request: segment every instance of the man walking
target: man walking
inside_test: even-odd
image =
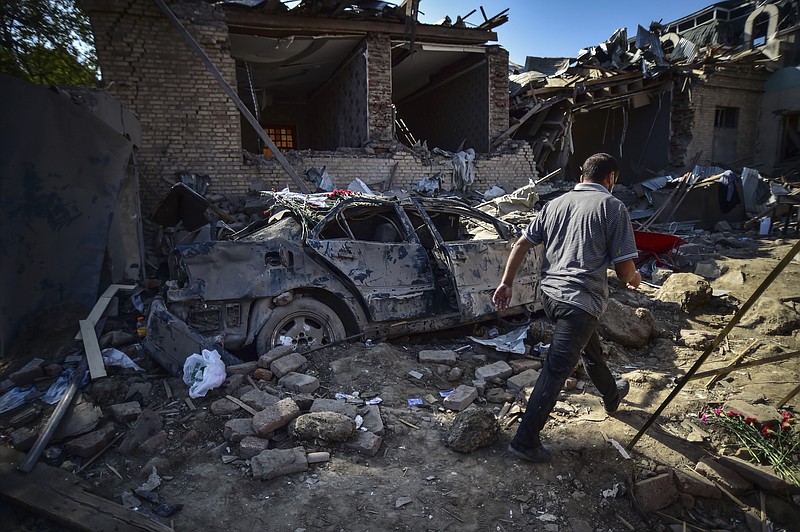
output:
[[[543,244],[543,255],[541,289],[544,311],[556,326],[550,348],[519,428],[508,449],[511,454],[530,462],[545,462],[551,459],[552,451],[541,443],[540,434],[565,382],[581,357],[589,376],[603,398],[605,411],[614,413],[629,389],[628,381],[615,381],[602,356],[601,343],[595,328],[607,305],[608,295],[607,269],[613,266],[618,277],[632,289],[639,287],[641,278],[633,259],[638,256],[629,214],[623,203],[610,194],[617,179],[619,170],[617,161],[609,154],[599,153],[588,157],[582,168],[581,182],[571,191],[548,203],[526,229],[514,246],[508,259],[502,279],[493,296],[493,302],[500,311],[508,308],[511,302],[513,281],[529,249],[536,245]]]

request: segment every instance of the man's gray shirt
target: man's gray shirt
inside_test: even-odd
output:
[[[525,238],[534,245],[543,244],[543,256],[541,290],[552,299],[573,305],[599,318],[607,306],[608,293],[607,270],[614,264],[638,257],[629,214],[623,203],[608,192],[603,185],[595,183],[579,183],[573,190],[546,204],[538,216],[529,224],[524,233]]]

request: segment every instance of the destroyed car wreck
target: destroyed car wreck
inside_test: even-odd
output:
[[[226,349],[235,350],[254,343],[259,355],[281,344],[304,350],[356,336],[382,338],[446,328],[482,320],[496,312],[490,299],[502,275],[506,259],[519,232],[514,226],[453,199],[409,198],[399,200],[337,191],[331,194],[264,193],[274,204],[267,217],[237,232],[221,231],[217,239],[176,245],[169,259],[170,275],[163,301],[170,313],[207,338],[213,338]],[[511,314],[532,310],[537,299],[539,254],[522,269]],[[150,314],[149,332],[161,330],[153,321],[168,319],[162,308]]]

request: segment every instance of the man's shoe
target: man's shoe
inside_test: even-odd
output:
[[[630,389],[630,385],[628,381],[623,379],[616,381],[616,383],[618,394],[616,400],[606,403],[604,406],[606,413],[611,414],[616,412],[623,398],[629,393]]]
[[[543,445],[526,451],[521,451],[509,444],[508,449],[507,449],[509,453],[523,460],[535,463],[540,463],[549,462],[552,458],[552,450],[548,447]]]

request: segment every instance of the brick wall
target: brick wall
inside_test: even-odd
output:
[[[138,154],[138,163],[143,181],[141,197],[146,210],[166,192],[176,172],[185,171],[211,175],[213,179],[232,189],[246,187],[250,180],[242,175],[240,118],[237,109],[166,17],[153,2],[130,0],[86,0],[84,4],[92,22],[98,56],[107,92],[129,108],[140,119],[143,139]],[[235,64],[229,53],[228,31],[219,11],[209,4],[194,2],[169,2],[173,10],[200,44],[228,82],[235,86]]]
[[[490,141],[509,128],[509,103],[508,92],[509,84],[508,67],[509,53],[498,45],[487,47],[488,74],[489,78],[488,94],[489,108],[489,137]]]
[[[705,82],[693,86],[691,93],[691,107],[693,112],[692,125],[692,138],[687,144],[685,162],[690,163],[697,153],[702,152],[699,161],[700,165],[713,162],[742,165],[752,163],[755,152],[758,129],[758,117],[765,78],[763,74],[727,73],[712,73],[707,76]],[[713,161],[712,154],[714,139],[715,115],[717,107],[733,107],[739,109],[736,143],[736,155],[734,160],[724,161]]]
[[[389,36],[384,34],[368,34],[366,41],[368,125],[370,140],[380,144],[392,141],[394,119],[392,103],[391,54],[391,42]]]
[[[384,182],[391,176],[392,189],[410,190],[423,177],[432,176],[439,172],[444,173],[443,188],[448,191],[451,185],[452,167],[451,160],[447,157],[413,153],[405,150],[394,153],[366,155],[361,153],[302,151],[287,153],[287,158],[299,174],[309,167],[325,168],[337,187],[344,188],[357,176],[375,191],[382,191]],[[522,142],[512,142],[507,152],[490,155],[480,154],[476,161],[476,179],[471,189],[482,192],[495,184],[510,192],[536,178],[532,150],[529,144]],[[275,160],[264,160],[252,169],[265,189],[279,189],[289,185],[292,189],[291,181]]]

